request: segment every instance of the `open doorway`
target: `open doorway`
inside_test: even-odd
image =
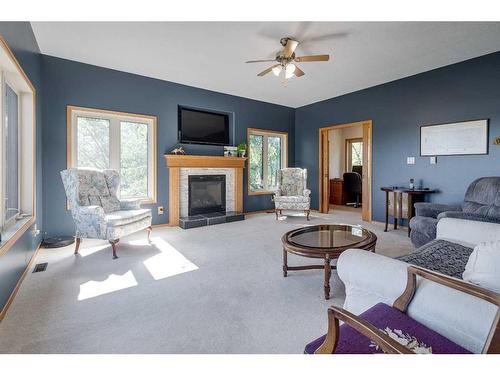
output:
[[[323,213],[327,213],[333,210],[346,210],[359,213],[361,220],[371,221],[371,189],[372,159],[371,155],[372,145],[372,122],[368,120],[359,122],[335,125],[319,129],[319,180],[319,210]]]

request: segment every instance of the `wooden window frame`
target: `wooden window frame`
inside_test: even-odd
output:
[[[281,161],[281,168],[286,168],[288,165],[288,132],[265,129],[255,128],[247,128],[247,151],[248,157],[247,180],[247,191],[248,195],[267,195],[274,194],[274,191],[270,190],[260,189],[262,190],[251,190],[250,183],[251,164],[250,141],[250,135],[261,135],[265,137],[265,138],[270,136],[273,137],[279,136],[282,138]],[[264,146],[267,145],[267,142],[263,142],[263,160],[267,160],[267,147]],[[263,164],[263,180],[265,181],[267,177],[267,168]]]
[[[5,106],[4,99],[4,85],[8,83],[18,96],[18,126],[19,146],[18,150],[19,158],[19,167],[18,171],[19,179],[18,191],[20,212],[22,216],[11,226],[2,229],[2,241],[0,245],[0,256],[4,255],[17,241],[36,221],[36,90],[12,52],[4,38],[0,35],[0,117],[0,126],[3,130],[4,111]],[[4,188],[4,174],[2,170],[0,178],[0,199],[3,200]],[[3,170],[4,156],[2,151],[0,158],[0,165]],[[2,129],[0,131],[2,145],[4,141]],[[3,208],[0,213],[3,219]]]
[[[76,158],[76,154],[77,150],[75,133],[76,127],[76,118],[80,116],[95,117],[110,120],[110,139],[119,137],[119,129],[112,125],[113,122],[129,121],[130,122],[146,122],[150,128],[150,132],[148,129],[148,197],[143,199],[139,197],[143,204],[155,204],[157,201],[157,118],[156,116],[106,110],[68,105],[67,108],[67,168],[74,167],[73,163]],[[111,160],[118,158],[119,165],[119,151],[110,144],[110,168],[119,168],[115,163],[111,165]],[[119,141],[113,143],[119,148]],[[113,157],[112,153],[118,153],[118,156]]]

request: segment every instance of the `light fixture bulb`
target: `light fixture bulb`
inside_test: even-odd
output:
[[[282,66],[280,65],[278,66],[276,66],[272,68],[272,71],[275,76],[279,76],[282,70]]]
[[[292,77],[296,67],[295,66],[294,64],[290,63],[291,64],[287,64],[285,70],[285,78],[288,79]]]

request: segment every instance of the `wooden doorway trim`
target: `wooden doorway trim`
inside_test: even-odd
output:
[[[329,158],[328,135],[328,131],[336,129],[347,128],[359,125],[363,125],[363,172],[362,181],[363,185],[362,190],[362,220],[370,222],[372,217],[372,121],[370,120],[333,125],[319,129],[319,152],[318,156],[319,164],[319,212],[324,213],[328,213],[329,209]]]

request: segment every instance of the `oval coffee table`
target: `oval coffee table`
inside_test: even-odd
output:
[[[342,224],[325,224],[321,225],[308,226],[290,231],[284,234],[282,238],[283,250],[283,276],[287,278],[287,272],[290,271],[316,269],[324,269],[324,289],[325,299],[330,299],[330,283],[331,269],[337,267],[330,264],[331,260],[337,259],[342,252],[350,248],[362,249],[374,252],[377,239],[376,235],[370,231],[359,226]],[[287,257],[288,253],[310,258],[317,258],[324,259],[324,265],[288,266]]]

